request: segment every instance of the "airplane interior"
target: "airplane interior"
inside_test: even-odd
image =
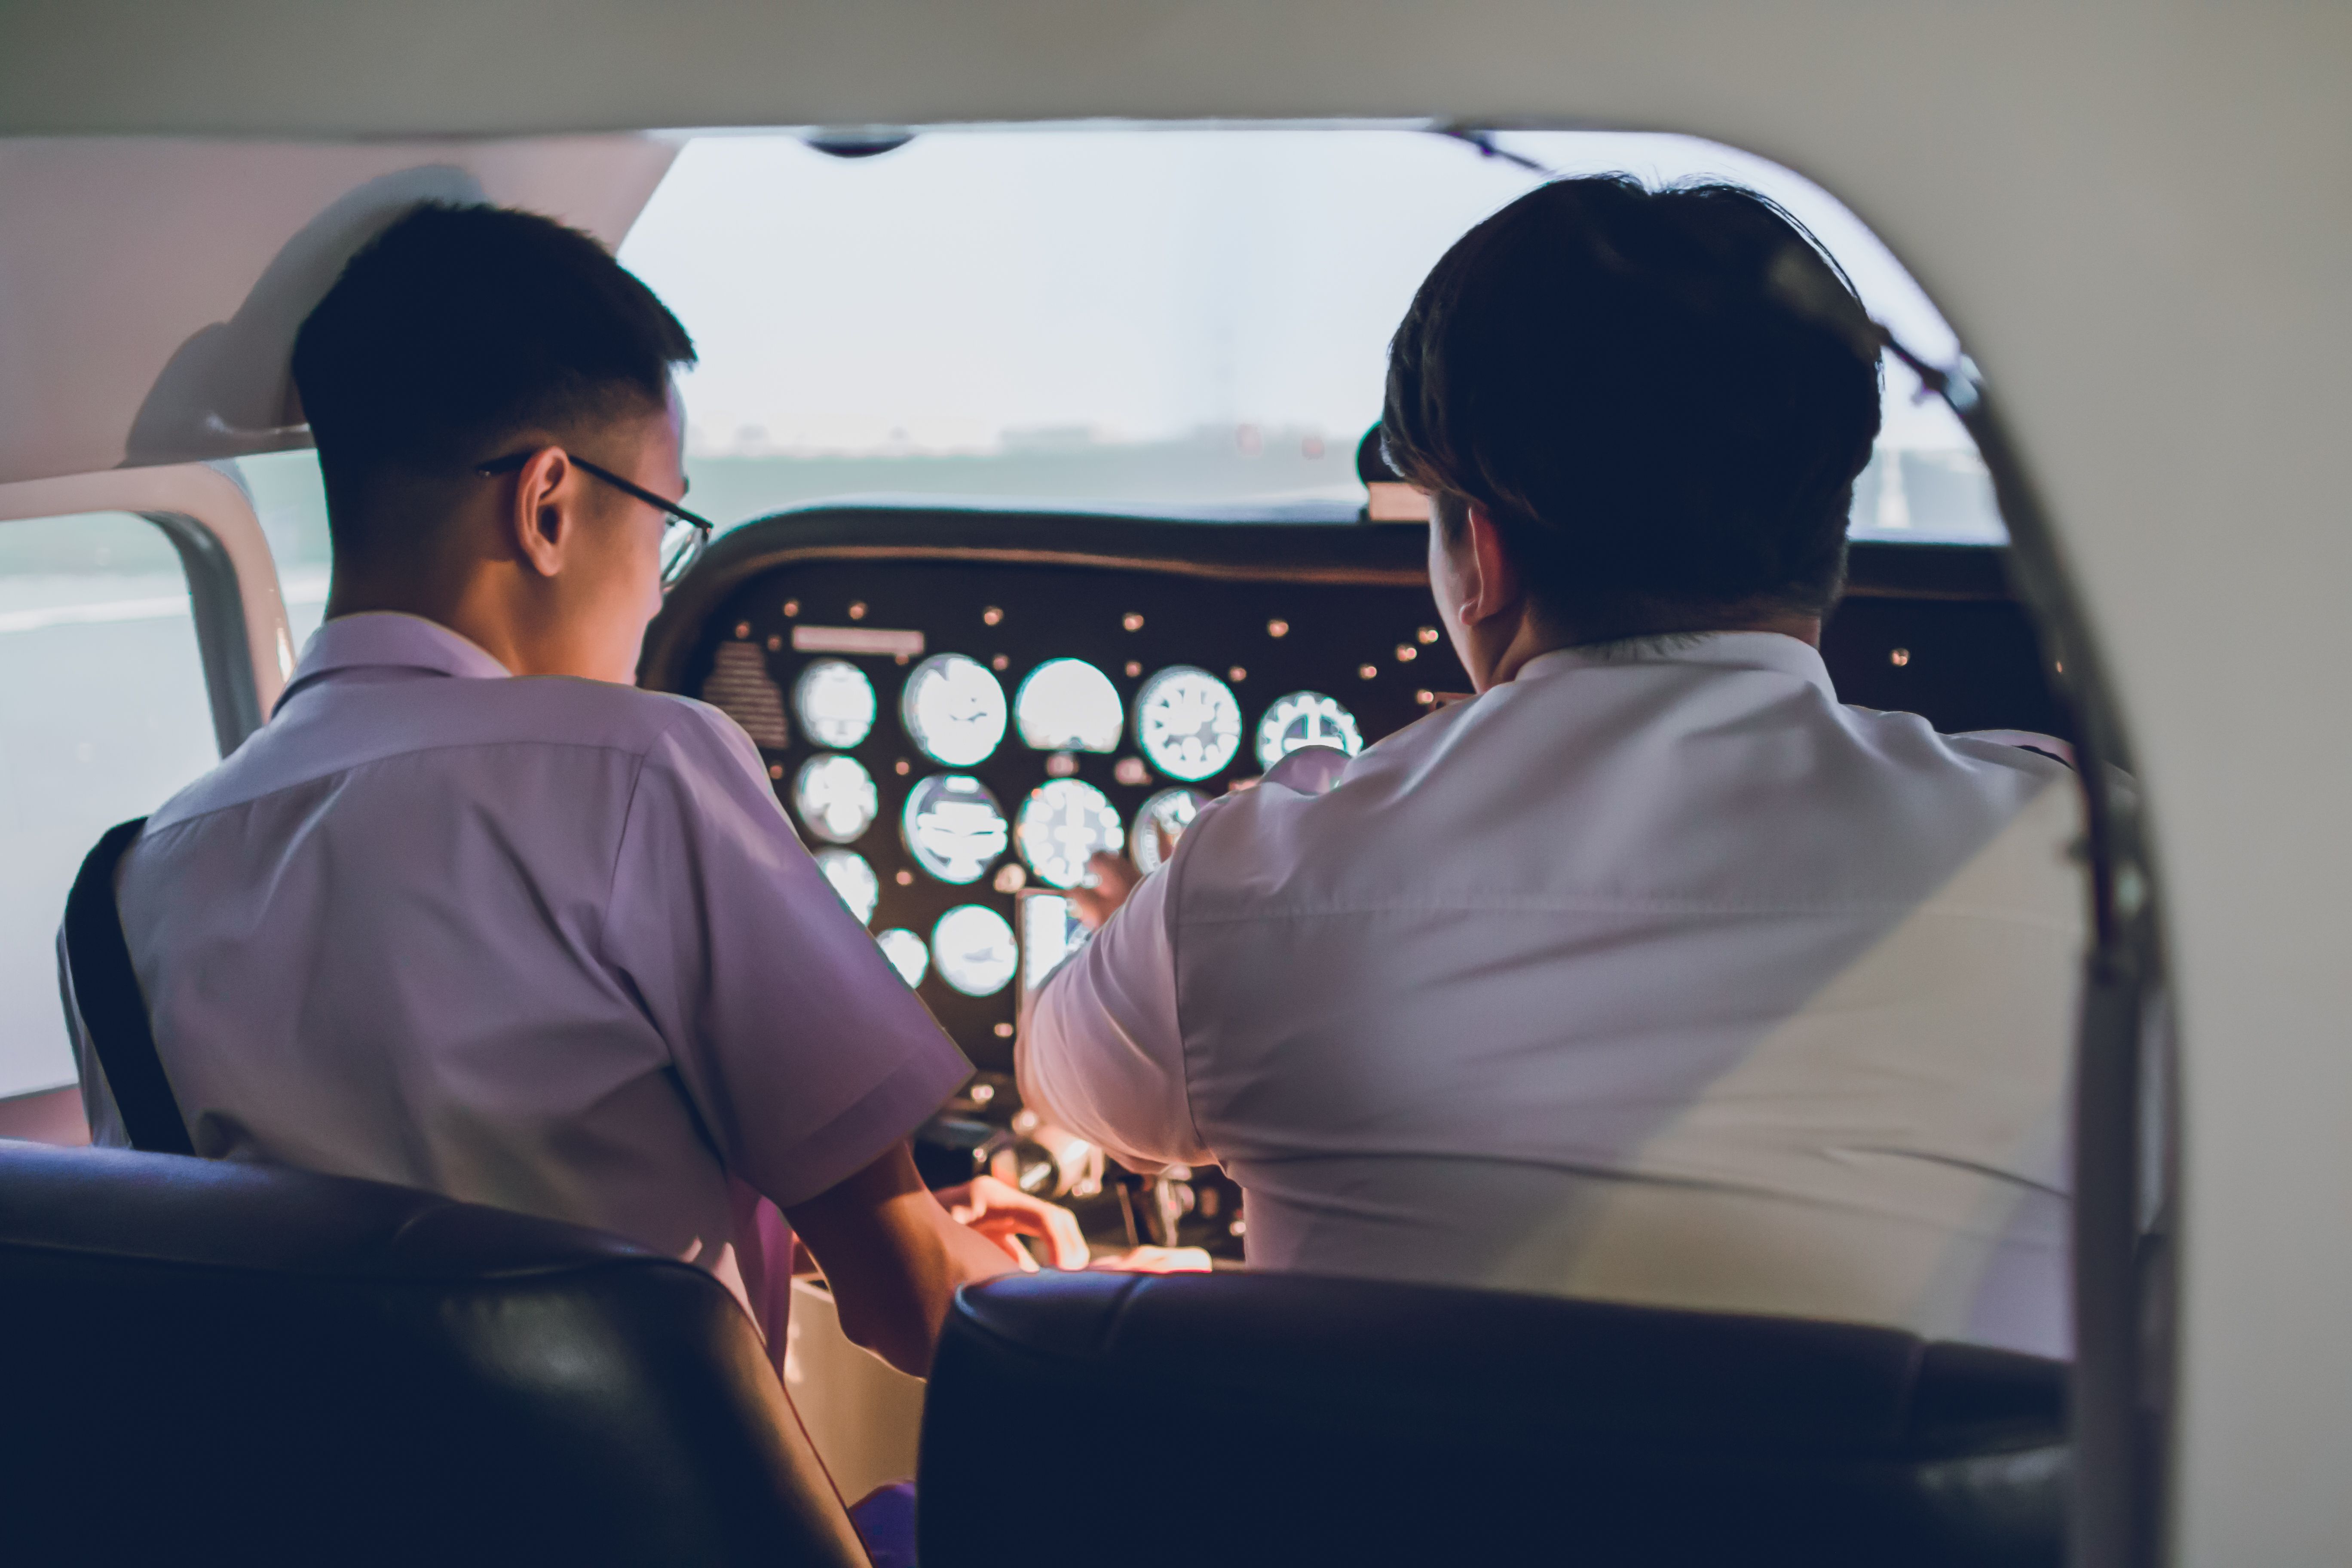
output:
[[[914,1564],[1549,1562],[1655,1565],[2330,1563],[2352,1542],[2352,1375],[2334,1350],[2347,1268],[2342,833],[2335,344],[2352,329],[2341,268],[2352,23],[2272,3],[2119,20],[1996,5],[1977,15],[1490,0],[1365,14],[1320,0],[1093,9],[1059,0],[874,7],[496,4],[321,7],[0,6],[0,1553],[12,1561]],[[1212,804],[1255,790],[1324,794],[1364,754],[1481,699],[1432,596],[1430,500],[1387,470],[1377,435],[1390,336],[1422,276],[1470,225],[1558,176],[1748,184],[1802,225],[1881,332],[1884,429],[1853,490],[1844,586],[1819,635],[1837,701],[2063,763],[2082,925],[2065,930],[2064,1101],[2006,1184],[2053,1214],[2069,1354],[2024,1353],[1942,1317],[1713,1310],[1657,1291],[1502,1289],[1253,1268],[1250,1191],[1217,1164],[1126,1164],[1023,1097],[1039,994],[1094,939],[1073,899],[1108,853],[1149,878]],[[956,1294],[923,1380],[856,1346],[806,1246],[732,1279],[623,1236],[333,1167],[196,1157],[167,1084],[118,1073],[121,1032],[150,1033],[100,836],[152,812],[269,725],[330,595],[325,491],[289,363],[295,332],[354,252],[422,201],[522,207],[586,232],[678,313],[702,357],[679,381],[686,504],[721,525],[646,627],[636,684],[710,706],[742,731],[814,868],[972,1069],[910,1140],[930,1189],[991,1177],[1069,1210],[1103,1268],[1002,1274]],[[1825,1010],[1864,1033],[1915,997],[1824,990]],[[1979,984],[1959,959],[1895,972],[1922,997]],[[1964,1223],[1990,1258],[2010,1220],[1989,1206]]]

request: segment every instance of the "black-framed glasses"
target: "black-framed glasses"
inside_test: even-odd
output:
[[[660,589],[667,594],[691,568],[706,550],[715,531],[715,525],[709,520],[625,479],[566,450],[570,463],[604,483],[662,511],[671,520],[661,544]],[[481,476],[493,477],[519,471],[539,449],[509,454],[478,465],[475,471]]]

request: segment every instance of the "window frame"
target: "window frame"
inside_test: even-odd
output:
[[[104,511],[134,513],[159,529],[174,547],[185,577],[215,737],[221,755],[226,756],[268,719],[293,669],[295,652],[276,567],[252,501],[235,479],[208,463],[113,470],[0,486],[0,527],[13,521]]]

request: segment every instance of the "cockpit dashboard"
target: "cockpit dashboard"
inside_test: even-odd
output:
[[[1045,511],[834,505],[776,515],[730,531],[673,595],[646,640],[641,682],[711,701],[755,742],[779,799],[830,882],[979,1072],[930,1136],[951,1146],[946,1171],[1023,1133],[1011,1072],[1024,996],[1082,937],[1059,893],[1088,879],[1088,857],[1108,851],[1151,869],[1202,803],[1255,782],[1290,752],[1318,746],[1349,756],[1468,692],[1469,681],[1441,631],[1426,580],[1424,525],[1350,521],[1197,521]],[[2065,735],[2051,671],[1994,547],[1855,543],[1846,596],[1824,630],[1823,655],[1845,701],[1921,713],[1942,731],[2009,730]],[[1237,1251],[1232,1222],[1197,1215],[1163,1236]],[[1037,1166],[1030,1177],[1066,1191],[1072,1175]]]
[[[1351,754],[1467,689],[1467,679],[1439,629],[1423,576],[1422,531],[1379,525],[1183,523],[1087,517],[834,510],[780,516],[730,533],[648,639],[646,683],[703,698],[730,714],[757,742],[781,800],[833,883],[961,1047],[982,1068],[1008,1070],[1021,994],[1015,894],[1080,884],[1094,852],[1128,855],[1148,871],[1202,803],[1255,781],[1288,752],[1317,744]]]

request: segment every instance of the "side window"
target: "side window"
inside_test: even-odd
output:
[[[108,826],[152,809],[217,761],[217,746],[185,580],[175,549],[158,528],[133,514],[113,512],[0,522],[0,1099],[69,1084],[77,1077],[58,1000],[53,942],[68,888],[83,855]]]

